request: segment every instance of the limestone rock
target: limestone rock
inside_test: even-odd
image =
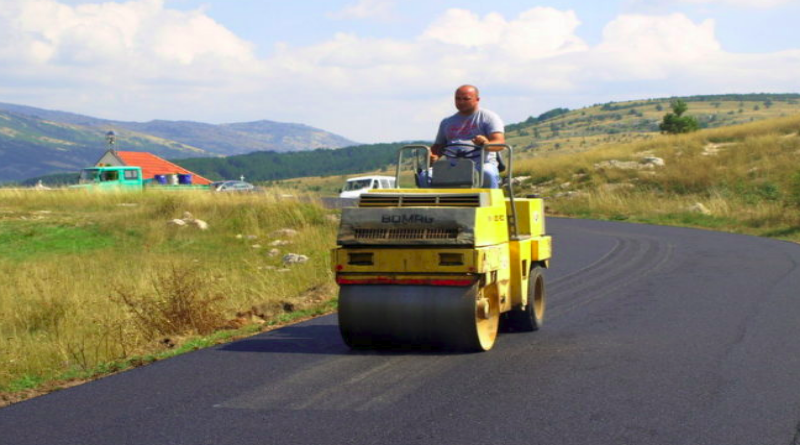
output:
[[[309,259],[307,256],[299,254],[291,253],[287,253],[289,254],[284,255],[282,259],[284,265],[298,264],[307,262]]]

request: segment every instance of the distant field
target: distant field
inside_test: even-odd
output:
[[[65,190],[43,192],[0,190],[0,309],[0,404],[14,392],[45,386],[51,381],[83,378],[140,363],[182,348],[196,347],[217,337],[312,313],[329,310],[332,293],[328,250],[333,245],[337,221],[329,212],[314,204],[276,198],[273,194],[246,195],[198,193],[87,193]],[[206,231],[190,224],[184,227],[168,225],[169,220],[183,218],[187,211],[210,226]],[[281,259],[286,252],[309,256],[308,262],[286,266]],[[275,232],[286,228],[298,231],[296,235]],[[280,240],[287,245],[269,245]],[[280,251],[270,257],[272,248]]]

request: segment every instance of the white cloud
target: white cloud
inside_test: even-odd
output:
[[[431,24],[423,34],[423,38],[447,44],[469,48],[489,48],[493,51],[502,51],[505,56],[521,59],[532,59],[549,57],[570,52],[585,50],[587,46],[573,33],[580,23],[573,11],[560,11],[553,8],[537,7],[521,13],[516,19],[508,21],[500,14],[491,13],[483,18],[472,12],[462,9],[451,9]]]
[[[603,41],[592,52],[605,72],[594,72],[593,75],[603,74],[612,78],[645,79],[664,78],[674,71],[685,71],[695,64],[701,64],[710,58],[721,53],[721,47],[715,37],[713,20],[707,20],[697,25],[681,13],[666,16],[623,15],[610,22],[603,31]]]
[[[358,0],[357,2],[349,4],[339,11],[328,14],[330,18],[341,19],[359,19],[357,20],[369,19],[388,20],[393,17],[393,11],[395,4],[395,0]]]
[[[190,67],[197,64],[218,65],[220,72],[254,63],[256,59],[250,44],[240,39],[200,11],[181,12],[164,8],[163,0],[142,0],[119,3],[112,2],[80,5],[72,7],[50,0],[15,0],[7,3],[11,6],[0,18],[0,28],[4,29],[0,49],[0,60],[22,61],[31,69],[43,68],[54,69],[85,66],[88,70],[108,66],[123,70],[124,74],[133,74],[127,69],[144,70],[151,69],[154,75],[167,71],[192,77]],[[77,71],[76,76],[92,74]]]

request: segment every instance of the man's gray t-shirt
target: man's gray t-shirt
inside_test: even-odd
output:
[[[488,137],[493,133],[504,132],[504,124],[498,115],[490,110],[479,108],[477,111],[467,116],[457,113],[442,120],[435,140],[435,144],[444,145],[460,143],[471,144],[474,137],[481,135]],[[487,162],[497,163],[495,153],[491,152],[487,152]],[[468,147],[461,147],[461,150],[468,150]]]

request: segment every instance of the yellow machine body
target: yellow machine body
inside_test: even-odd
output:
[[[396,345],[400,342],[431,341],[438,344],[439,336],[453,338],[452,342],[443,340],[442,345],[449,348],[451,342],[468,349],[487,350],[494,344],[494,334],[480,334],[480,342],[463,340],[461,332],[473,329],[465,319],[465,305],[474,306],[478,328],[487,331],[496,330],[496,323],[481,328],[484,319],[493,320],[501,314],[529,306],[529,288],[544,291],[541,276],[537,273],[538,286],[530,286],[531,271],[548,267],[552,249],[550,236],[546,234],[544,207],[542,199],[513,199],[505,198],[501,189],[462,189],[403,189],[374,191],[362,195],[358,207],[344,209],[336,248],[332,252],[332,266],[340,287],[340,326],[347,342],[369,347],[372,341]],[[452,312],[457,327],[450,330],[446,327],[431,328],[428,324],[447,324]],[[382,324],[368,324],[366,319],[385,318]],[[393,319],[392,311],[407,314]],[[370,330],[382,331],[372,339]],[[344,296],[351,299],[342,307]],[[542,300],[540,310],[540,318],[544,309]]]

